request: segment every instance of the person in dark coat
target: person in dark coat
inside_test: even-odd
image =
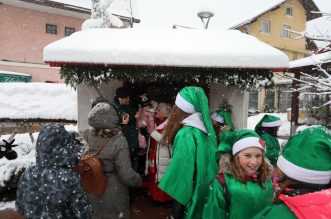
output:
[[[44,218],[50,219],[61,218],[66,219],[71,218],[82,219],[80,218],[88,219],[92,217],[92,208],[87,196],[83,190],[80,181],[80,176],[73,169],[80,156],[84,151],[84,147],[80,140],[76,139],[74,135],[66,131],[64,127],[58,124],[47,124],[41,130],[38,137],[36,147],[36,165],[29,168],[24,172],[20,179],[17,190],[16,208],[19,213],[23,214],[25,219],[39,219]]]
[[[144,156],[139,155],[140,150],[138,140],[138,129],[136,125],[136,120],[135,116],[138,111],[138,107],[133,105],[131,102],[131,94],[130,90],[126,87],[119,87],[116,91],[116,95],[114,98],[114,102],[117,112],[122,119],[121,127],[124,135],[128,143],[129,150],[132,167],[137,173],[143,174],[143,169],[145,162]],[[131,210],[136,213],[139,213],[143,210],[138,206],[139,204],[135,202],[136,198],[136,189],[131,187],[130,190],[130,196]]]
[[[85,131],[84,136],[89,145],[89,151],[92,153],[96,153],[104,142],[107,142],[104,147],[100,152],[98,156],[103,166],[104,172],[107,177],[107,186],[104,192],[99,196],[89,195],[94,210],[93,215],[93,219],[113,219],[117,218],[126,219],[130,218],[129,194],[128,187],[138,186],[142,182],[140,175],[132,169],[129,154],[128,142],[121,131],[120,125],[120,118],[114,107],[111,103],[101,102],[93,107],[88,116],[88,124],[94,129]]]
[[[121,126],[122,128],[123,133],[127,140],[130,152],[130,156],[133,167],[137,172],[138,169],[139,162],[137,158],[137,153],[139,149],[138,138],[138,130],[136,126],[136,120],[135,116],[138,110],[138,107],[133,106],[130,101],[131,95],[129,89],[124,87],[119,87],[116,91],[116,95],[114,98],[114,103],[117,111],[120,117],[128,117],[128,122],[124,123],[122,122]]]

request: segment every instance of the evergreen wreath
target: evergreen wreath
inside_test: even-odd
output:
[[[88,86],[94,86],[114,80],[127,81],[131,83],[179,83],[183,83],[195,85],[209,85],[213,83],[219,83],[228,86],[234,86],[246,89],[257,88],[263,86],[271,87],[273,84],[273,74],[271,70],[261,69],[229,69],[207,68],[182,67],[152,66],[116,66],[94,65],[62,65],[60,72],[60,76],[64,79],[66,84],[75,87],[80,84]]]

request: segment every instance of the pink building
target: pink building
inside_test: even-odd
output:
[[[32,76],[32,82],[45,82],[49,81],[56,82],[64,82],[60,79],[59,72],[59,68],[49,67],[49,65],[44,63],[43,58],[43,49],[47,44],[67,36],[74,32],[81,30],[81,25],[85,19],[90,18],[90,9],[91,0],[72,1],[68,0],[55,0],[51,1],[47,0],[0,0],[0,70],[24,73]],[[124,14],[117,15],[120,19],[128,21],[139,22],[139,20],[133,19]]]

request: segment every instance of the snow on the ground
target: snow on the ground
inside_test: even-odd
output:
[[[15,201],[9,201],[7,202],[0,202],[0,212],[1,210],[10,209],[15,209]]]

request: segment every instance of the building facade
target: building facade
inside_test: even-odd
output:
[[[81,24],[89,15],[87,10],[82,10],[78,12],[67,13],[67,15],[56,13],[51,13],[48,6],[28,4],[17,5],[13,4],[12,5],[2,2],[0,5],[0,18],[1,22],[0,29],[0,42],[1,46],[0,59],[0,70],[4,70],[29,74],[32,82],[62,82],[59,76],[59,69],[50,67],[44,63],[42,55],[44,46],[54,41],[69,35],[81,29]]]
[[[305,30],[307,21],[319,15],[317,15],[310,12],[319,10],[313,1],[287,0],[272,9],[261,14],[251,21],[233,28],[257,37],[260,40],[284,52],[288,57],[290,61],[300,59],[308,56],[310,51],[305,38],[301,38],[297,39],[298,35],[290,31],[300,32]],[[275,89],[269,89],[261,88],[258,90],[252,90],[250,93],[250,108],[255,109],[261,112],[286,112],[287,109],[291,107],[291,93],[286,92],[290,90],[291,84],[288,80],[283,80],[278,77],[274,77],[279,81],[275,81]],[[275,76],[283,74],[283,72],[278,72],[275,69]]]
[[[73,5],[65,4],[60,1],[55,0],[51,1],[47,0],[0,0],[0,57],[0,73],[6,71],[22,73],[30,75],[32,82],[63,82],[59,74],[59,68],[51,67],[43,61],[43,48],[50,43],[65,37],[77,31],[81,30],[81,26],[84,21],[89,18],[91,13],[90,8],[91,1],[87,0],[81,0],[80,5]],[[119,17],[128,27],[130,22],[140,22],[134,18],[122,13],[123,9],[115,16]],[[116,7],[123,8],[123,5],[117,4]]]

